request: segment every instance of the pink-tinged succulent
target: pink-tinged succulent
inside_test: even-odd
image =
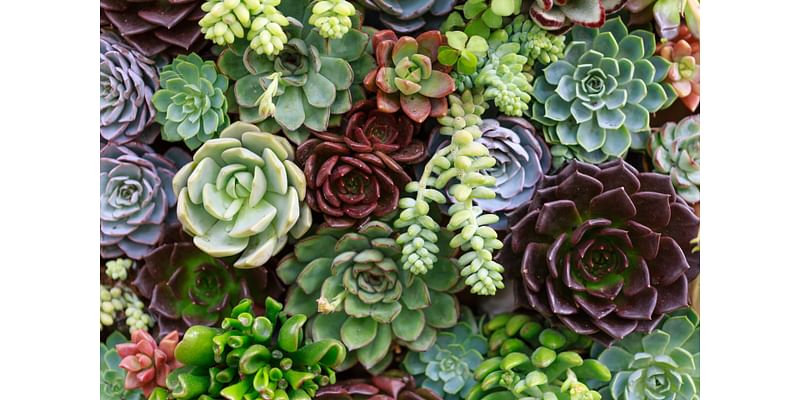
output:
[[[141,389],[147,397],[157,387],[166,387],[166,379],[170,372],[182,366],[175,358],[174,352],[179,340],[179,335],[177,331],[173,331],[168,334],[157,344],[153,337],[144,330],[133,331],[131,343],[116,344],[116,349],[122,359],[118,366],[127,371],[125,382],[125,390]]]
[[[567,31],[575,24],[593,28],[599,28],[605,23],[607,15],[614,13],[623,7],[627,0],[534,0],[529,12],[532,19],[544,29],[554,31]]]
[[[669,68],[666,80],[675,90],[679,98],[688,109],[694,112],[700,104],[700,41],[693,36],[686,25],[682,25],[679,29],[679,34],[675,40],[661,43],[657,48],[657,54],[668,60],[671,64]]]
[[[455,91],[455,82],[446,72],[447,68],[438,63],[438,50],[440,45],[445,44],[444,36],[438,31],[427,31],[415,37],[403,36],[398,39],[392,30],[383,30],[374,34],[372,44],[378,67],[368,73],[363,82],[367,89],[377,93],[378,108],[381,112],[394,113],[401,109],[410,118],[419,124],[429,117],[438,118],[446,115],[448,109],[447,96]]]

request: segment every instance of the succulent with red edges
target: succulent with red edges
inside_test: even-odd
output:
[[[660,322],[664,314],[688,306],[688,284],[699,272],[699,258],[691,255],[691,240],[696,237],[699,229],[699,220],[684,200],[677,195],[668,175],[639,172],[621,159],[597,166],[573,161],[556,175],[546,177],[531,201],[509,216],[510,231],[499,259],[508,268],[519,267],[527,300],[534,309],[548,318],[559,321],[579,334],[589,335],[606,344],[636,331],[649,332]]]
[[[390,30],[382,30],[374,34],[372,40],[373,48],[378,66],[364,78],[364,84],[368,91],[377,92],[377,104],[380,111],[391,113],[401,110],[414,121],[421,123],[429,117],[438,118],[446,115],[448,107],[447,96],[455,91],[455,81],[445,72],[446,68],[438,62],[438,50],[441,44],[446,44],[444,36],[438,31],[427,31],[415,37],[403,36],[398,39],[396,33]]]
[[[687,25],[680,25],[678,36],[672,41],[665,41],[659,44],[656,50],[657,54],[665,58],[670,64],[666,80],[675,90],[679,98],[689,111],[695,112],[700,103],[700,41],[692,35]]]
[[[111,25],[131,44],[138,50],[144,54],[151,57],[163,54],[168,55],[183,54],[198,51],[207,44],[202,35],[198,23],[205,13],[200,8],[203,1],[199,0],[100,0],[100,17],[101,25]]]
[[[322,400],[441,400],[441,397],[431,390],[423,387],[417,387],[413,377],[398,370],[391,370],[381,375],[373,376],[368,379],[352,379],[321,388],[317,391],[316,399]]]
[[[162,338],[158,344],[152,336],[142,329],[133,332],[130,343],[117,344],[116,349],[122,359],[119,366],[127,372],[125,383],[125,390],[141,389],[147,397],[157,387],[166,387],[166,380],[170,372],[182,366],[175,358],[174,354],[179,338],[178,331],[173,331]]]
[[[607,15],[614,13],[623,7],[627,0],[534,0],[530,10],[530,17],[545,30],[562,31],[568,30],[575,24],[593,28],[599,28],[605,23]]]

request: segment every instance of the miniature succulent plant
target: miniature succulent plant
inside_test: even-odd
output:
[[[650,14],[647,16],[655,19],[659,35],[663,38],[670,40],[676,39],[680,35],[679,28],[683,19],[694,37],[700,39],[700,4],[699,0],[628,0],[626,4],[627,8],[631,13],[638,14]]]
[[[504,17],[509,17],[520,13],[522,0],[467,0],[463,5],[458,7],[463,11],[464,16],[468,21],[463,29],[467,34],[481,36],[485,38],[489,36],[491,30],[502,28],[504,24]],[[453,13],[450,18],[454,17],[458,20],[455,26],[459,26],[463,24],[458,13]],[[445,23],[444,31],[448,31],[451,28]]]
[[[119,144],[125,144],[134,140],[143,143],[152,143],[158,133],[158,127],[154,124],[156,113],[151,100],[154,93],[158,88],[158,75],[154,61],[146,57],[124,43],[115,33],[101,30],[100,39],[100,135],[102,140]]]
[[[556,35],[549,31],[543,29],[536,24],[529,18],[523,15],[519,15],[509,24],[505,25],[504,29],[500,29],[492,33],[489,40],[490,46],[495,48],[503,43],[511,42],[520,44],[519,54],[527,58],[524,70],[531,73],[535,64],[543,65],[547,65],[556,61],[564,57],[565,41],[566,35]]]
[[[294,162],[294,150],[285,138],[262,132],[255,125],[236,122],[220,133],[220,137],[206,142],[196,151],[193,161],[185,166],[174,176],[173,187],[178,196],[177,215],[185,230],[194,237],[194,245],[214,257],[240,256],[233,266],[241,268],[250,268],[263,265],[287,243],[289,234],[295,238],[301,237],[311,226],[311,213],[304,201],[306,193],[306,182],[302,171]]]
[[[413,377],[399,370],[392,370],[379,375],[372,376],[367,379],[354,379],[323,387],[318,390],[316,399],[323,400],[398,400],[402,399],[415,400],[443,400],[440,396],[428,388],[418,387]]]
[[[373,49],[377,62],[377,68],[373,69],[363,80],[368,91],[377,92],[378,109],[384,112],[393,113],[401,110],[415,122],[421,123],[429,117],[441,117],[447,114],[447,95],[455,91],[455,83],[449,75],[441,71],[442,67],[438,61],[438,49],[445,41],[443,35],[438,31],[426,31],[415,38],[407,36],[399,38],[392,30],[383,30],[374,34],[372,38]]]
[[[463,32],[457,31],[444,32],[447,39],[447,45],[442,45],[439,49],[438,60],[442,65],[449,66],[455,66],[456,71],[460,74],[470,75],[475,73],[479,65],[486,56],[489,49],[488,43],[483,37],[475,35],[469,36]]]
[[[317,0],[313,3],[312,14],[308,22],[318,28],[321,36],[325,38],[341,39],[345,33],[347,33],[352,26],[352,22],[350,18],[356,14],[356,10],[354,6],[346,0]]]
[[[666,81],[671,85],[686,108],[694,112],[700,104],[700,42],[690,33],[685,25],[680,27],[678,37],[673,41],[661,42],[657,48],[657,53],[671,63],[667,75]]]
[[[163,334],[175,329],[182,334],[189,326],[196,325],[212,326],[221,322],[238,300],[249,297],[260,304],[270,294],[279,294],[281,290],[279,284],[268,270],[262,267],[247,269],[234,268],[222,259],[212,257],[197,249],[191,243],[180,242],[164,244],[146,256],[134,283],[139,293],[150,300],[149,310],[158,321],[158,326]]]
[[[544,125],[544,138],[553,145],[554,167],[559,168],[565,160],[576,158],[584,162],[601,163],[610,159],[623,157],[630,148],[643,149],[650,126],[650,114],[670,104],[675,98],[675,92],[665,80],[670,64],[660,56],[653,56],[656,48],[654,35],[650,32],[639,30],[630,33],[620,18],[614,18],[598,29],[578,27],[571,31],[572,41],[567,48],[564,59],[549,65],[533,83],[533,119]]]
[[[242,300],[223,321],[220,328],[193,326],[186,333],[175,349],[175,358],[187,367],[175,371],[166,378],[171,397],[178,400],[229,399],[277,399],[300,400],[313,398],[319,388],[336,382],[335,369],[345,358],[345,346],[335,339],[310,340],[304,337],[304,328],[307,318],[303,315],[287,316],[282,310],[282,304],[271,298],[266,298],[264,315],[257,315],[250,300]]]
[[[656,173],[641,173],[621,159],[598,166],[579,162],[570,162],[555,176],[546,176],[531,201],[509,216],[510,231],[498,260],[508,268],[519,268],[524,286],[524,293],[531,307],[552,321],[560,322],[579,334],[588,335],[603,343],[621,339],[635,331],[649,332],[662,320],[664,314],[688,306],[688,284],[699,272],[699,257],[690,257],[691,241],[699,231],[699,220],[683,199],[676,195],[669,176]]]
[[[374,10],[379,12],[380,21],[385,25],[396,32],[403,34],[409,34],[424,29],[435,29],[437,24],[446,15],[452,11],[457,2],[456,0],[358,0],[358,2],[370,10]]]
[[[120,281],[125,281],[128,275],[128,271],[133,265],[133,261],[129,259],[123,258],[119,258],[115,260],[110,260],[105,263],[106,269],[106,275],[113,280]]]
[[[432,390],[445,399],[452,400],[463,399],[476,383],[474,376],[474,371],[483,360],[488,350],[487,340],[481,333],[477,322],[469,309],[462,308],[461,318],[458,324],[452,328],[439,332],[436,341],[432,347],[424,352],[407,352],[402,364],[405,370],[414,375],[417,382],[424,388]]]
[[[544,29],[563,32],[569,29],[575,24],[591,28],[600,28],[606,21],[606,17],[622,8],[628,0],[534,0],[529,12],[532,19]]]
[[[163,337],[158,343],[145,330],[137,330],[132,333],[131,343],[119,343],[115,346],[118,354],[122,359],[118,366],[128,372],[125,379],[125,390],[141,389],[146,397],[157,387],[166,387],[166,380],[169,373],[182,365],[174,357],[175,348],[178,342],[179,336],[177,331],[173,331]]]
[[[174,210],[176,199],[170,183],[176,171],[188,158],[188,154],[174,147],[163,154],[156,153],[150,146],[134,142],[125,145],[108,144],[100,150],[100,227],[101,239],[100,243],[101,257],[109,259],[124,256],[136,260],[140,259],[149,251],[160,242],[164,234],[165,227],[174,221]]]
[[[201,32],[205,34],[205,38],[210,40],[219,45],[226,45],[233,44],[235,40],[245,38],[244,28],[248,29],[245,39],[250,40],[250,47],[258,53],[272,56],[278,54],[289,39],[282,28],[290,24],[289,20],[276,8],[282,0],[207,0],[201,8],[207,12],[199,22]]]
[[[310,327],[311,336],[316,339],[329,338],[341,339],[350,351],[342,368],[347,368],[358,361],[372,373],[378,373],[387,367],[392,358],[390,350],[392,343],[400,344],[414,351],[425,351],[435,343],[437,329],[446,329],[457,324],[459,309],[458,301],[450,292],[460,289],[458,272],[450,259],[443,255],[423,279],[399,267],[400,247],[392,237],[393,232],[389,225],[379,221],[371,221],[352,231],[325,228],[297,243],[292,254],[283,259],[277,269],[278,276],[285,284],[293,284],[287,295],[287,311],[290,315],[305,314],[313,317]]]
[[[176,54],[183,54],[201,50],[206,44],[201,35],[200,28],[197,24],[203,15],[201,8],[202,0],[100,0],[100,25],[110,25],[140,52],[149,57],[160,56],[172,56]]]
[[[628,337],[608,348],[594,346],[593,353],[601,363],[607,366],[613,375],[611,382],[603,386],[600,391],[604,399],[619,400],[654,400],[658,399],[699,400],[700,384],[700,326],[699,317],[691,309],[670,315],[658,329],[647,335],[637,334]]]
[[[101,331],[106,327],[127,327],[128,331],[132,333],[137,330],[147,330],[154,325],[154,319],[146,313],[143,302],[128,287],[121,285],[117,285],[110,287],[100,284],[100,327]]]
[[[562,350],[569,350],[578,353],[587,353],[593,342],[589,337],[579,335],[564,327],[553,326],[549,327],[538,318],[526,313],[504,313],[497,315],[483,324],[482,332],[488,339],[488,357],[494,357],[499,356],[503,357],[514,352],[529,354],[544,343],[550,343],[555,339],[564,341],[558,347]]]
[[[477,77],[476,83],[485,87],[484,96],[486,100],[493,100],[496,107],[504,114],[511,116],[520,117],[527,112],[532,98],[533,88],[531,84],[533,76],[524,70],[528,59],[520,54],[521,48],[519,43],[512,42],[502,44],[490,52],[489,58]]]
[[[126,371],[119,366],[121,358],[114,346],[127,342],[125,336],[120,333],[115,331],[107,338],[106,343],[100,343],[100,400],[137,400],[144,399],[141,389],[125,390],[126,375]]]
[[[689,204],[700,202],[700,114],[689,116],[676,123],[668,122],[661,128],[655,131],[650,137],[648,144],[648,152],[652,155],[653,169],[657,172],[669,175],[677,193]]]
[[[164,140],[171,142],[183,141],[193,151],[203,143],[216,136],[219,131],[231,124],[227,112],[227,100],[224,94],[228,87],[228,78],[218,74],[213,61],[205,61],[196,54],[187,55],[181,55],[175,58],[172,63],[162,68],[160,77],[161,87],[153,96],[153,104],[158,112],[156,119],[162,126],[161,133]]]

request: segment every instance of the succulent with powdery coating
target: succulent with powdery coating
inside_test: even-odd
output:
[[[109,24],[121,34],[124,39],[148,57],[163,56],[172,56],[201,50],[207,43],[203,38],[197,23],[202,17],[201,0],[100,0],[100,6],[101,26]]]
[[[671,63],[668,71],[666,80],[675,90],[678,97],[689,111],[695,112],[700,103],[700,41],[691,34],[686,26],[682,25],[679,30],[679,36],[673,41],[668,41],[660,43],[657,48],[657,53]]]
[[[321,400],[442,400],[440,396],[430,389],[423,387],[418,387],[413,377],[399,370],[392,370],[379,375],[373,376],[367,379],[353,379],[324,387],[317,391],[316,399]]]
[[[549,65],[533,83],[533,119],[542,124],[545,140],[551,143],[555,169],[571,158],[596,164],[624,156],[630,148],[643,150],[650,127],[650,115],[675,101],[675,92],[665,80],[670,64],[660,56],[653,56],[656,49],[655,36],[650,32],[639,30],[630,33],[620,18],[614,18],[598,29],[577,27],[571,31],[572,42],[568,45],[564,59]]]
[[[158,133],[158,127],[153,124],[156,114],[151,98],[158,87],[158,75],[154,61],[146,57],[124,43],[115,33],[101,30],[100,39],[100,135],[102,140],[119,144],[124,144],[135,140],[144,143],[152,143]]]
[[[455,82],[449,75],[441,71],[445,68],[438,63],[438,51],[440,46],[447,43],[440,31],[426,31],[415,38],[404,36],[398,39],[392,30],[382,30],[374,34],[372,38],[373,49],[377,62],[377,68],[371,71],[363,80],[368,91],[377,92],[378,109],[384,112],[393,113],[401,110],[415,122],[421,123],[429,117],[435,118],[445,116],[447,112],[447,95],[455,91]]]
[[[175,348],[178,342],[179,336],[177,331],[173,331],[163,337],[158,344],[145,330],[138,330],[133,332],[131,342],[118,344],[115,346],[118,353],[122,358],[119,367],[127,371],[125,386],[125,390],[142,389],[145,396],[149,396],[156,387],[166,387],[166,380],[169,373],[182,365],[174,357]]]
[[[699,316],[690,309],[670,315],[660,327],[648,335],[636,334],[628,337],[608,348],[596,345],[593,349],[593,355],[602,363],[608,367],[613,375],[611,382],[599,389],[604,399],[619,400],[654,400],[658,399],[699,400],[700,384],[700,327]]]
[[[100,400],[139,400],[145,398],[141,389],[125,390],[126,371],[119,366],[121,359],[115,347],[117,344],[121,344],[127,342],[126,337],[119,332],[115,331],[107,338],[106,343],[100,342]]]
[[[598,28],[605,23],[607,15],[614,13],[623,7],[627,0],[534,0],[530,8],[529,13],[532,19],[543,28],[547,30],[563,32],[570,29],[575,24],[591,28]]]
[[[174,176],[173,187],[178,196],[177,209],[178,218],[186,231],[194,237],[194,245],[214,257],[240,256],[233,266],[240,268],[251,268],[263,265],[287,243],[289,235],[300,238],[311,226],[311,211],[305,203],[306,183],[302,170],[294,163],[294,150],[285,138],[262,132],[254,125],[236,122],[222,132],[218,138],[207,141],[195,152],[193,161],[185,166]]]
[[[175,148],[169,150],[163,155],[157,153],[147,145],[132,142],[125,145],[108,144],[100,150],[100,249],[102,258],[115,258],[123,255],[135,260],[139,260],[162,240],[166,226],[175,221],[174,210],[176,199],[170,183],[177,169],[189,158],[182,150]]]
[[[669,122],[652,134],[648,143],[648,150],[652,157],[653,169],[657,172],[669,175],[677,193],[689,204],[694,204],[700,201],[700,115],[696,114],[685,118],[677,123]]]
[[[588,335],[605,344],[621,339],[635,331],[650,332],[662,319],[664,314],[688,306],[688,284],[699,272],[699,258],[691,255],[691,241],[699,231],[699,220],[685,201],[676,194],[668,176],[656,173],[641,173],[621,159],[598,166],[572,161],[556,175],[546,177],[531,201],[509,216],[510,231],[498,260],[508,268],[520,268],[526,299],[534,309],[552,321],[562,323],[580,335]]]
[[[358,2],[370,10],[378,11],[380,20],[385,25],[396,32],[408,34],[424,29],[435,29],[437,23],[447,14],[452,11],[457,2],[456,0],[358,0]]]

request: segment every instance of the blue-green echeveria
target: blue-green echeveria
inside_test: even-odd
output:
[[[700,114],[689,116],[678,122],[668,122],[661,128],[657,130],[649,137],[648,150],[652,157],[653,169],[657,172],[669,175],[677,193],[688,203],[693,204],[700,201]]]
[[[533,91],[534,98],[533,119],[542,124],[545,138],[551,145],[556,169],[566,160],[576,158],[582,161],[598,164],[610,159],[623,157],[630,148],[643,149],[650,129],[650,114],[672,103],[676,97],[674,89],[664,81],[669,68],[669,62],[659,56],[653,56],[656,49],[655,36],[650,31],[638,30],[630,33],[620,18],[614,18],[598,29],[575,27],[571,32],[571,42],[568,46],[564,58],[548,66],[534,82]]]

